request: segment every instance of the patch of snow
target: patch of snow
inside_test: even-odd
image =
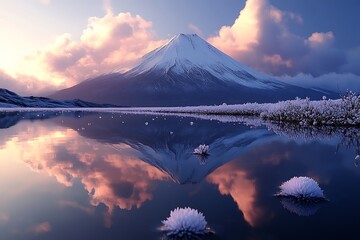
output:
[[[277,196],[294,198],[302,200],[323,199],[325,199],[322,189],[321,189],[316,181],[311,178],[307,177],[294,177],[289,180],[285,182],[280,185],[280,191],[277,195]]]
[[[168,236],[173,236],[181,238],[183,237],[190,236],[188,237],[199,235],[203,235],[208,232],[207,223],[203,214],[197,210],[187,207],[185,208],[177,208],[171,211],[169,216],[166,220],[162,221],[163,225],[160,230],[164,231]]]
[[[356,126],[360,125],[360,96],[352,92],[340,99],[335,100],[329,99],[325,99],[317,101],[311,101],[309,98],[303,99],[298,98],[294,100],[281,101],[276,103],[264,103],[260,104],[256,103],[251,103],[230,105],[208,106],[174,107],[150,107],[144,108],[140,107],[136,108],[127,108],[123,111],[130,112],[157,113],[198,114],[209,115],[226,115],[249,116],[255,116],[263,119],[281,123],[286,122],[295,123],[304,126],[321,126],[325,125],[340,126]]]

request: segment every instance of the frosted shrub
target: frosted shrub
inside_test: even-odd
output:
[[[298,98],[294,100],[284,101],[273,104],[268,110],[264,111],[260,114],[260,117],[266,120],[270,120],[280,122],[294,122],[304,126],[319,125],[360,125],[360,97],[354,93],[350,92],[340,100],[329,100],[325,98],[319,101],[310,101],[310,98],[302,99]]]
[[[169,216],[166,220],[162,221],[163,225],[161,230],[165,232],[167,236],[169,236],[178,238],[182,238],[193,237],[197,235],[203,235],[208,233],[207,223],[203,214],[192,208],[187,207],[185,208],[177,208],[171,211]]]
[[[194,149],[193,153],[196,154],[200,155],[205,156],[209,154],[209,146],[204,144],[199,145],[197,148]]]
[[[276,194],[277,196],[294,198],[300,200],[325,200],[325,198],[322,190],[319,186],[317,182],[311,178],[307,177],[294,177],[289,180],[285,182],[280,185],[280,190],[278,194]]]
[[[134,112],[171,113],[214,115],[227,115],[250,116],[260,117],[264,120],[269,120],[277,122],[284,122],[295,123],[304,126],[319,126],[323,125],[344,126],[360,126],[360,96],[353,92],[349,92],[340,99],[334,100],[323,97],[322,100],[316,101],[311,101],[310,98],[303,99],[297,98],[294,100],[281,101],[276,103],[251,103],[230,105],[208,106],[174,107],[140,108],[127,108],[126,111]]]
[[[353,92],[349,91],[342,97],[341,102],[341,106],[343,114],[344,121],[349,124],[352,124],[360,121],[360,96]]]

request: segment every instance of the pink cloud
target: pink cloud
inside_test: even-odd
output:
[[[17,80],[22,76],[26,76],[30,78],[38,79],[41,83],[50,84],[57,88],[69,87],[85,79],[113,71],[123,71],[128,69],[134,65],[139,58],[151,50],[165,42],[157,39],[152,29],[152,23],[145,20],[139,15],[134,16],[129,13],[121,13],[115,16],[109,11],[104,17],[91,17],[81,35],[80,40],[74,40],[70,34],[64,34],[57,37],[55,41],[44,49],[26,57],[21,64],[18,73],[13,75]]]
[[[342,52],[334,47],[335,35],[331,32],[316,32],[307,38],[295,34],[290,31],[287,24],[292,21],[302,24],[303,20],[300,16],[294,13],[283,11],[271,5],[268,0],[247,0],[245,7],[240,13],[239,16],[231,26],[223,26],[217,35],[208,39],[211,43],[236,59],[260,71],[276,75],[306,73],[317,75],[332,72],[341,72],[341,68],[346,62],[346,54]]]
[[[51,226],[49,222],[46,221],[41,223],[36,224],[31,228],[31,232],[38,234],[46,233],[51,231]]]
[[[309,44],[319,44],[317,45],[321,46],[328,43],[329,44],[333,42],[334,40],[334,34],[331,32],[324,33],[318,32],[316,32],[312,34],[308,39]]]
[[[14,77],[9,74],[8,74],[0,69],[0,88],[4,88],[17,93],[18,94],[27,96],[32,94],[37,95],[44,95],[50,91],[55,90],[55,86],[49,83],[39,81],[37,78],[33,77],[27,75],[19,74],[15,77]]]

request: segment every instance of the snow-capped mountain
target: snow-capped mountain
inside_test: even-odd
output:
[[[215,77],[224,81],[233,82],[241,84],[248,87],[259,88],[272,88],[283,85],[281,83],[272,81],[266,76],[256,72],[236,61],[227,55],[223,53],[199,37],[195,34],[189,35],[181,34],[174,37],[165,45],[145,55],[142,62],[136,67],[127,73],[127,75],[137,75],[151,71],[157,71],[165,73],[170,73],[192,77],[194,75],[210,74]],[[203,75],[202,80],[206,81],[206,75]],[[260,79],[257,81],[252,81],[255,79]],[[263,80],[268,79],[268,81]]]
[[[324,95],[331,95],[326,93],[294,86],[276,80],[264,74],[259,73],[243,65],[217,49],[195,34],[187,35],[181,34],[176,36],[163,46],[154,50],[143,57],[137,66],[125,73],[114,72],[90,79],[70,88],[55,93],[52,97],[61,99],[78,98],[89,101],[109,103],[132,106],[173,106],[229,103],[258,102],[270,102],[298,97],[307,97],[318,98]]]
[[[102,104],[93,103],[84,101],[78,99],[72,100],[56,100],[48,98],[40,97],[22,97],[13,92],[6,89],[0,89],[0,107],[4,108],[23,107],[28,107],[51,108],[64,108],[87,107],[114,107],[114,105]]]

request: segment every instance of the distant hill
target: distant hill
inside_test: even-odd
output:
[[[115,105],[93,103],[77,99],[73,100],[56,100],[48,98],[42,97],[32,97],[34,96],[26,97],[22,97],[13,92],[9,91],[10,90],[0,88],[0,107],[10,108],[13,107],[27,107],[50,108],[67,108],[90,107],[115,107]]]

